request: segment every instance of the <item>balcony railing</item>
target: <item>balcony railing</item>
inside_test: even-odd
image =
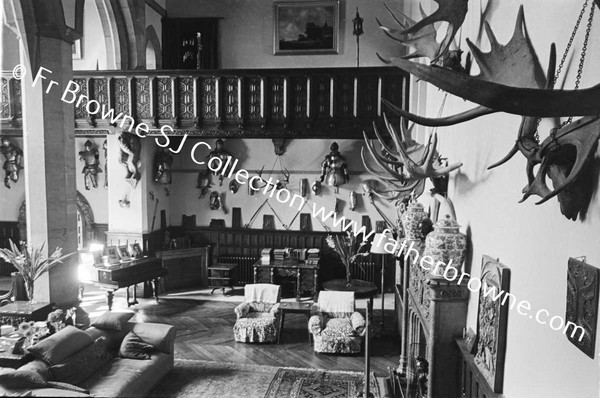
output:
[[[361,138],[363,129],[368,132],[372,130],[371,124],[382,115],[381,97],[398,106],[406,107],[408,92],[408,80],[406,74],[397,68],[383,67],[361,68],[269,69],[198,71],[150,71],[146,70],[118,71],[75,71],[73,81],[81,87],[79,94],[88,98],[75,107],[75,131],[77,135],[106,134],[116,129],[100,114],[90,114],[85,106],[88,100],[95,100],[106,109],[113,109],[115,113],[130,116],[135,124],[146,123],[153,134],[157,134],[162,126],[169,125],[174,131],[164,130],[172,135],[211,136],[275,137],[304,138],[318,137]],[[22,117],[20,82],[8,75],[3,75],[1,83],[1,120],[3,129],[19,131]]]

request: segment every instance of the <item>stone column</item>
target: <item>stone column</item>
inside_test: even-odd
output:
[[[62,92],[72,78],[72,44],[62,38],[42,36],[42,31],[39,36],[39,65],[50,71],[43,71],[46,80],[38,79],[34,87],[33,82],[37,71],[33,70],[21,44],[21,62],[28,70],[22,82],[24,153],[24,175],[26,187],[27,219],[27,240],[29,244],[37,247],[45,242],[49,253],[57,247],[63,247],[63,254],[77,251],[76,220],[76,190],[74,146],[74,106],[61,100]],[[76,304],[78,294],[77,255],[74,255],[42,276],[36,281],[34,299],[38,301],[51,301],[58,305]]]
[[[430,311],[430,332],[428,350],[429,369],[428,380],[428,398],[458,396],[459,382],[460,375],[457,371],[460,356],[460,352],[455,342],[456,338],[462,337],[463,329],[466,325],[467,312],[469,292],[467,286],[469,279],[464,277],[460,285],[455,282],[450,282],[443,278],[429,277],[426,281],[431,294]]]

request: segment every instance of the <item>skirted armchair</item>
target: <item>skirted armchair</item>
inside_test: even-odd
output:
[[[361,350],[361,343],[365,328],[365,321],[363,316],[359,313],[355,311],[355,305],[354,292],[328,291],[322,291],[319,293],[317,314],[310,318],[308,327],[314,338],[314,351],[322,353],[359,353]]]
[[[245,287],[245,302],[237,306],[235,309],[237,320],[234,326],[234,337],[236,341],[249,343],[260,342],[276,342],[278,338],[280,330],[280,319],[281,315],[279,310],[280,292],[280,286],[271,284],[247,284]]]

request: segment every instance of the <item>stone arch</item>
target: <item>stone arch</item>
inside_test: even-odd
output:
[[[120,7],[109,0],[96,0],[95,2],[99,14],[105,41],[107,61],[107,69],[128,69],[128,54],[127,32],[125,26],[125,22]]]
[[[146,29],[145,33],[146,39],[146,69],[162,69],[162,53],[160,41],[156,32],[153,26],[149,25]],[[154,67],[149,67],[151,65]]]
[[[82,214],[84,233],[84,246],[95,238],[95,223],[92,209],[86,198],[77,190],[76,195],[77,210]],[[20,236],[20,240],[27,241],[27,231],[26,208],[26,202],[24,199],[19,209],[18,221],[18,225]]]

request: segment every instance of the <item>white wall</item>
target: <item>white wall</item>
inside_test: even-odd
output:
[[[352,35],[353,26],[352,20],[355,16],[357,6],[363,19],[364,33],[360,39],[361,50],[360,55],[360,66],[382,66],[376,55],[376,51],[387,57],[396,55],[402,50],[390,40],[385,39],[375,20],[375,16],[386,16],[387,12],[384,7],[384,2],[380,0],[353,0],[341,1],[341,14],[340,23],[341,29],[339,45],[340,51],[338,55],[277,55],[273,55],[273,19],[274,15],[273,0],[222,0],[218,1],[200,0],[191,2],[180,0],[167,0],[167,10],[169,18],[202,17],[224,17],[219,23],[220,67],[225,69],[234,68],[291,68],[314,67],[340,67],[356,65],[356,37]]]
[[[362,190],[359,184],[374,177],[366,173],[360,159],[361,140],[337,140],[342,154],[346,158],[351,176],[347,184],[340,186],[338,195],[334,194],[334,188],[323,184],[321,196],[315,196],[310,189],[310,185],[320,176],[320,163],[330,151],[329,147],[333,140],[306,139],[289,140],[286,146],[286,153],[282,156],[283,164],[292,173],[287,188],[292,194],[299,194],[299,181],[303,178],[309,179],[309,201],[301,213],[311,213],[315,202],[317,209],[324,207],[327,212],[332,211],[336,195],[340,200],[340,216],[355,220],[360,227],[362,215],[369,215],[374,229],[376,221],[384,221],[375,209],[362,194]],[[209,194],[203,199],[198,199],[200,190],[196,189],[198,172],[202,167],[191,161],[190,152],[194,144],[189,139],[173,164],[175,170],[192,170],[193,172],[174,172],[171,190],[171,225],[181,225],[181,214],[191,215],[195,214],[198,225],[207,226],[212,218],[226,220],[226,227],[231,227],[231,208],[236,207],[242,208],[242,225],[248,223],[256,211],[267,197],[260,191],[251,196],[248,193],[248,185],[241,185],[237,194],[232,194],[228,188],[230,180],[225,178],[222,186],[219,186],[218,177],[212,176],[212,185],[210,191],[226,192],[225,205],[229,212],[226,216],[221,210],[213,211],[209,209]],[[263,177],[267,180],[276,157],[271,139],[228,139],[224,146],[239,162],[236,170],[242,168],[248,170],[252,176],[264,166]],[[292,208],[287,204],[279,203],[274,196],[268,200],[284,223],[289,225],[297,212],[297,207]],[[395,220],[396,214],[394,207],[378,199],[377,204],[391,220]],[[266,204],[252,224],[252,228],[262,229],[263,214],[274,214]],[[356,211],[349,210],[349,197],[351,189],[358,195]],[[315,218],[311,219],[313,231],[324,231],[323,227]],[[208,151],[200,147],[195,155],[198,160],[203,160]],[[300,220],[299,215],[291,226],[291,230],[299,230]],[[280,221],[275,218],[276,229],[284,230]],[[278,172],[273,175],[273,179],[281,179],[282,175]],[[205,140],[214,148],[214,140]],[[279,161],[274,168],[280,170]]]
[[[84,6],[84,31],[82,41],[82,55],[81,59],[73,59],[73,70],[107,70],[107,61],[105,39],[104,33],[96,4],[94,0],[86,0]]]
[[[530,300],[533,310],[546,309],[553,315],[565,316],[567,264],[568,258],[585,255],[590,264],[600,267],[600,201],[597,194],[598,182],[593,180],[595,192],[586,220],[573,222],[561,215],[557,198],[539,206],[534,205],[536,198],[531,198],[520,205],[521,191],[527,182],[524,157],[519,154],[506,164],[491,171],[485,170],[489,165],[503,157],[514,144],[521,118],[513,115],[499,114],[451,127],[439,129],[440,150],[452,160],[465,164],[452,179],[449,193],[456,206],[457,215],[463,231],[470,229],[472,240],[472,275],[479,277],[482,254],[497,257],[512,270],[510,291],[520,300]],[[596,342],[596,359],[590,359],[569,342],[565,336],[514,311],[509,311],[504,387],[504,396],[512,398],[547,397],[567,397],[595,398],[599,397],[600,343]],[[528,30],[544,69],[548,62],[550,43],[555,42],[561,57],[582,3],[574,0],[530,0],[525,3],[525,14]],[[513,31],[519,2],[497,2],[499,9],[491,16],[490,23],[500,43],[507,43]],[[581,87],[591,86],[600,82],[600,49],[597,32],[598,24],[594,23]],[[443,94],[430,85],[412,104],[418,104],[426,94],[428,115],[436,117]],[[479,2],[469,2],[470,9],[461,36],[476,39],[479,14]],[[575,59],[569,71],[565,88],[573,87],[587,13],[573,47]],[[460,99],[450,96],[443,115],[452,114],[473,106]],[[472,295],[469,305],[468,325],[476,330],[477,297]],[[542,140],[547,136],[550,126],[544,121],[539,129]],[[408,8],[417,11],[417,1],[411,1]],[[482,50],[489,51],[489,45],[485,39]],[[432,3],[424,2],[426,11]]]

